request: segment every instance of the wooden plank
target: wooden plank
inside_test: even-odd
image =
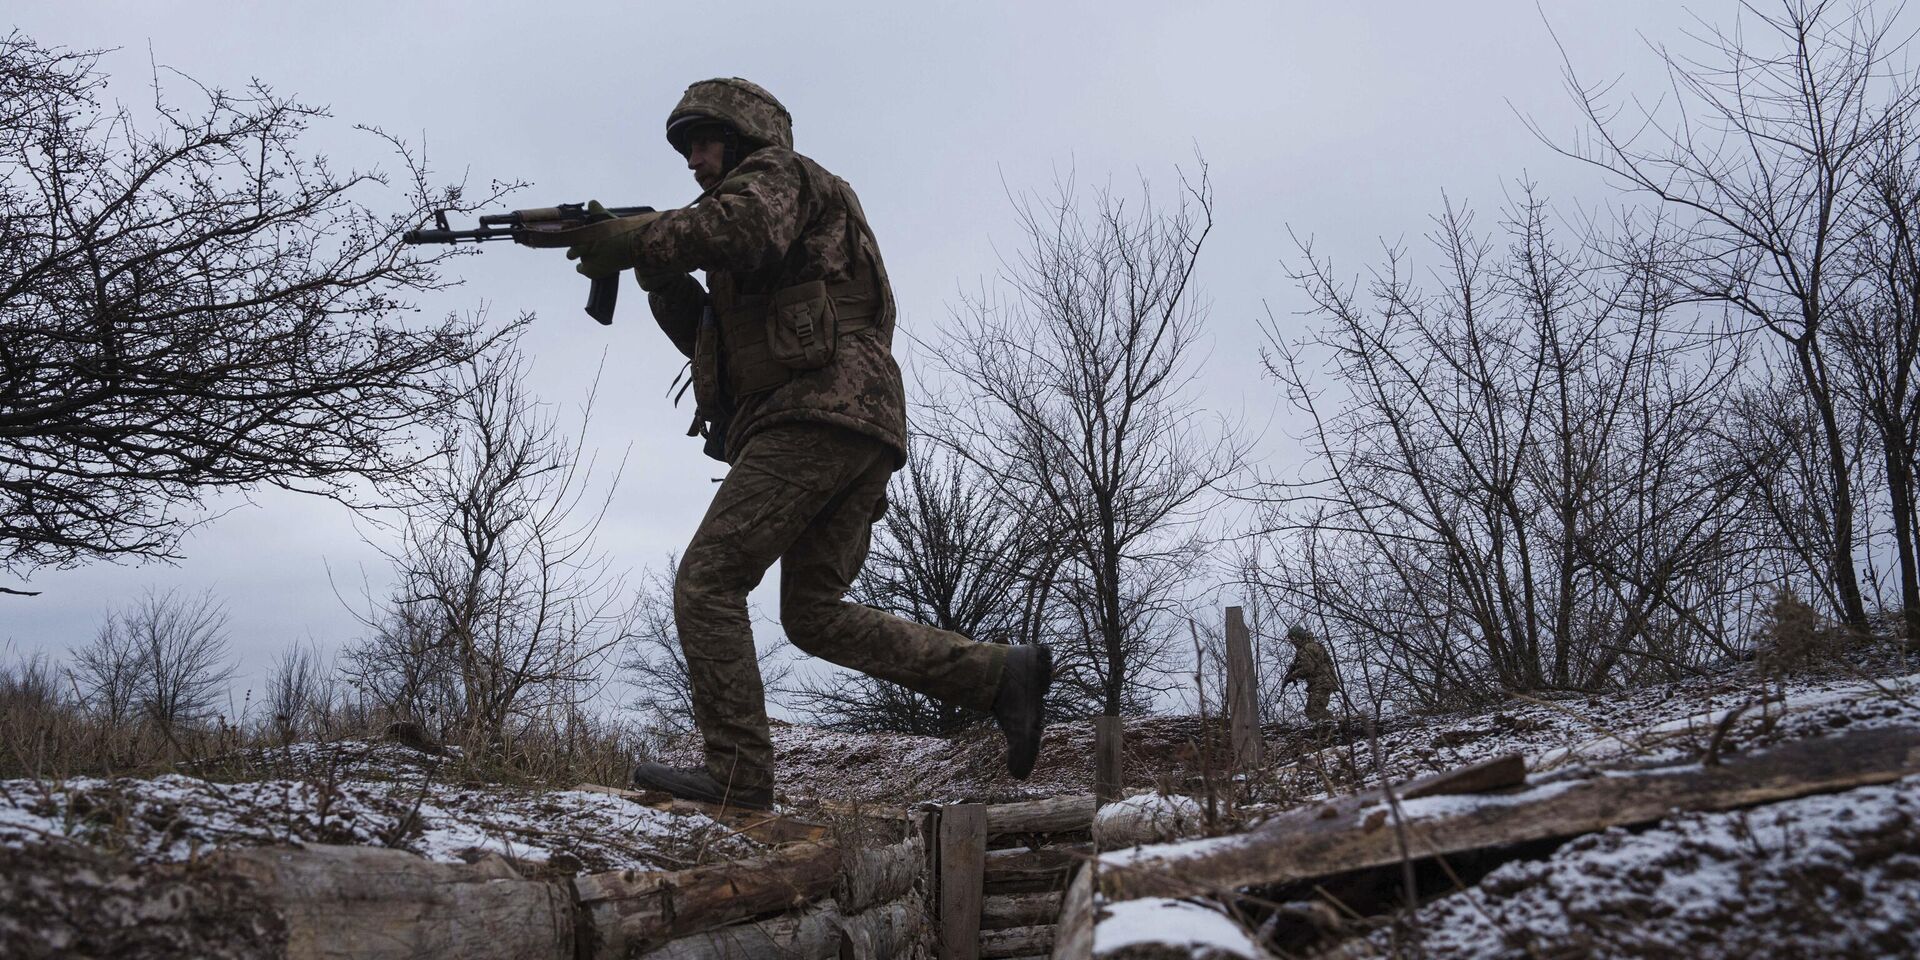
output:
[[[1089,830],[1099,803],[1093,794],[1046,798],[1039,800],[990,805],[987,809],[987,830],[990,836],[1033,833],[1039,834],[1075,832]]]
[[[1096,913],[1093,893],[1097,877],[1098,861],[1091,861],[1077,869],[1063,896],[1061,912],[1050,957],[1054,960],[1091,960]]]
[[[1097,804],[1105,804],[1121,797],[1124,784],[1124,737],[1121,717],[1101,716],[1094,718],[1095,744],[1095,779]]]
[[[1395,795],[1404,800],[1433,796],[1483,793],[1516,787],[1526,783],[1527,767],[1524,755],[1515,753],[1498,757],[1453,770],[1420,778],[1395,787]]]
[[[1013,958],[1046,953],[1051,949],[1054,937],[1054,928],[1052,924],[1046,924],[989,931],[982,932],[980,952],[982,960],[1007,960]]]
[[[1260,735],[1256,672],[1249,633],[1241,606],[1226,607],[1225,638],[1226,642],[1227,708],[1235,769],[1248,770],[1258,766],[1262,759],[1262,744]]]
[[[1407,833],[1413,857],[1424,858],[1541,840],[1568,838],[1616,826],[1653,823],[1677,811],[1718,811],[1897,780],[1920,770],[1920,727],[1866,730],[1784,744],[1761,753],[1729,759],[1713,768],[1691,764],[1590,773],[1585,778],[1553,777],[1519,793],[1463,804],[1406,801]],[[1134,848],[1100,856],[1100,888],[1111,901],[1153,896],[1227,895],[1240,887],[1311,880],[1339,872],[1395,864],[1402,858],[1386,806],[1376,798],[1356,797],[1275,817],[1246,834],[1161,848]]]
[[[436,863],[405,851],[382,848],[312,845],[302,848],[252,848],[220,851],[212,862],[248,880],[284,918],[288,933],[287,956],[296,960],[395,960],[424,957],[460,957],[478,960],[572,960],[575,941],[575,919],[570,897],[559,884],[521,880],[501,861],[471,865]]]
[[[944,806],[939,813],[939,956],[944,960],[978,960],[986,832],[986,812],[983,804],[959,804]]]
[[[983,899],[981,924],[983,931],[1044,924],[1050,926],[1058,922],[1062,894],[1055,892],[991,895]]]

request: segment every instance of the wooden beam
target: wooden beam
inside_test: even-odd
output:
[[[1015,848],[987,852],[983,862],[983,883],[986,890],[996,893],[1006,893],[1056,890],[1063,889],[1072,869],[1093,855],[1092,843],[1050,845],[1036,849]]]
[[[460,957],[478,960],[571,960],[574,954],[575,917],[570,898],[561,885],[520,879],[502,860],[471,865],[436,863],[405,851],[382,848],[311,845],[301,848],[245,848],[214,853],[213,862],[247,880],[283,916],[288,932],[287,956],[293,960],[396,960],[425,957]]]
[[[983,931],[1044,924],[1050,926],[1058,922],[1062,894],[1055,892],[991,895],[983,899],[981,924]]]
[[[1044,955],[1051,949],[1054,937],[1054,926],[1050,924],[1010,928],[982,932],[981,937],[981,960],[1006,960],[1034,955]]]
[[[822,843],[797,844],[763,857],[674,871],[613,871],[574,877],[574,895],[588,924],[582,935],[589,941],[586,956],[599,960],[617,960],[664,942],[755,916],[791,909],[833,896],[845,911],[855,913],[872,904],[896,899],[911,889],[925,849],[917,837],[889,846],[847,851]]]
[[[1226,708],[1229,719],[1235,769],[1246,770],[1256,767],[1262,760],[1263,746],[1260,735],[1256,672],[1249,632],[1240,606],[1226,607],[1225,638],[1226,644],[1227,701]]]
[[[1099,803],[1092,793],[1048,798],[1039,800],[991,805],[987,807],[987,830],[990,836],[1033,833],[1041,834],[1089,831]]]
[[[1522,792],[1473,801],[1448,798],[1410,799],[1402,802],[1412,856],[1424,858],[1535,841],[1568,838],[1612,827],[1653,823],[1677,811],[1718,811],[1897,780],[1920,770],[1920,728],[1904,727],[1855,731],[1839,736],[1797,741],[1707,767],[1691,764],[1597,772],[1544,779]],[[1377,796],[1352,798],[1281,815],[1245,834],[1163,848],[1141,847],[1100,855],[1101,892],[1114,901],[1149,896],[1229,895],[1241,887],[1294,882],[1399,862],[1401,856],[1388,807]]]
[[[1124,736],[1121,718],[1113,716],[1094,717],[1095,747],[1095,779],[1097,804],[1104,804],[1120,798],[1124,787]]]
[[[939,914],[939,956],[944,960],[978,960],[980,944],[980,924],[986,832],[986,812],[983,804],[956,804],[942,807],[938,814]]]

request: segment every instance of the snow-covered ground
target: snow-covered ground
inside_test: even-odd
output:
[[[60,838],[128,854],[139,862],[186,861],[220,846],[322,843],[375,845],[409,850],[441,862],[468,860],[489,852],[563,873],[631,867],[673,869],[709,860],[742,857],[761,847],[727,826],[699,814],[669,813],[600,792],[457,783],[437,774],[430,758],[397,744],[346,741],[323,745],[304,744],[263,758],[273,770],[302,773],[227,784],[176,773],[150,778],[76,778],[58,782],[0,780],[0,845],[13,847]]]
[[[1431,901],[1393,931],[1358,927],[1343,949],[1353,957],[1403,950],[1411,940],[1430,958],[1846,956],[1920,956],[1920,776],[1895,783],[1778,803],[1730,814],[1679,814],[1649,828],[1592,835],[1499,868],[1465,890]],[[449,862],[498,852],[536,876],[622,868],[667,869],[746,856],[764,848],[724,824],[562,784],[537,787],[461,782],[442,773],[437,759],[396,744],[350,741],[261,752],[250,776],[224,783],[177,773],[146,779],[0,780],[0,855],[60,837],[150,863],[191,860],[218,846],[325,842],[389,846]],[[1920,673],[1892,661],[1855,674],[1767,682],[1743,667],[1679,683],[1593,697],[1511,700],[1494,709],[1440,716],[1391,717],[1334,730],[1266,729],[1268,767],[1238,786],[1240,822],[1390,780],[1402,780],[1510,753],[1524,754],[1535,772],[1698,759],[1713,741],[1728,755],[1847,728],[1920,725]],[[780,724],[774,731],[783,811],[817,814],[816,801],[897,806],[925,800],[999,801],[1091,791],[1092,727],[1077,721],[1051,727],[1033,779],[1018,783],[1005,777],[1003,742],[990,728],[954,738],[855,735]],[[1192,717],[1151,717],[1127,722],[1127,777],[1131,788],[1186,790],[1211,776],[1223,744]],[[1232,953],[1207,907],[1158,901],[1122,908],[1124,923],[1101,934],[1110,946],[1168,919],[1222,953]],[[1192,836],[1198,804],[1147,796],[1115,808],[1108,818],[1141,820],[1143,835]],[[1407,816],[1438,814],[1458,799],[1439,797],[1405,802]],[[698,759],[689,745],[668,750],[669,762]]]

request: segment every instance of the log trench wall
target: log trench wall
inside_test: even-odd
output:
[[[1090,833],[1097,802],[1092,794],[988,806],[979,804],[923,805],[923,834],[929,852],[938,953],[942,960],[1010,960],[1045,957],[1051,953],[1063,895],[1074,868],[1092,856]]]
[[[908,955],[927,929],[921,882],[927,864],[922,839],[914,836],[890,845],[846,851],[819,841],[796,843],[757,859],[674,871],[612,871],[555,882],[523,879],[501,858],[474,864],[438,864],[403,851],[360,847],[259,848],[222,852],[221,866],[247,879],[286,923],[290,960],[366,960],[456,958],[460,960],[691,960],[764,956],[817,960],[847,956],[876,960]]]

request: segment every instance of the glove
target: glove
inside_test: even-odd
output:
[[[655,213],[608,220],[606,208],[597,200],[589,202],[587,210],[591,221],[586,229],[593,237],[589,240],[584,240],[569,247],[566,255],[568,259],[579,261],[576,267],[577,272],[592,278],[614,275],[625,269],[639,265],[635,234],[658,217]]]

